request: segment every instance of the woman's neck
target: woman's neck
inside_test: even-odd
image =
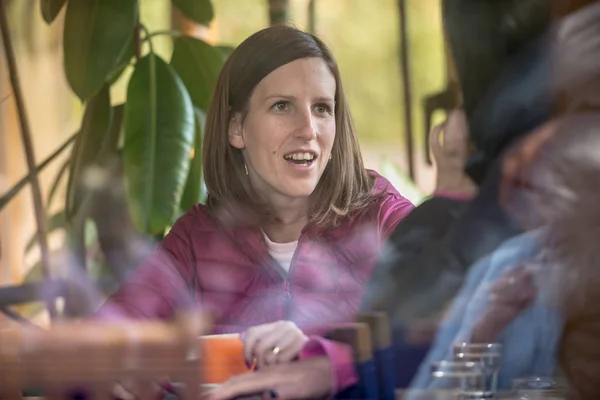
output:
[[[303,230],[306,225],[306,220],[289,223],[275,222],[264,225],[262,229],[271,241],[277,243],[288,243],[293,242],[298,240]]]
[[[271,241],[278,243],[288,243],[298,240],[302,232],[308,221],[308,206],[305,201],[301,204],[294,204],[290,204],[274,208],[274,212],[273,219],[262,226],[263,230]]]

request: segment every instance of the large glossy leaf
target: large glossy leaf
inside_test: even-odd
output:
[[[106,137],[112,122],[112,118],[113,110],[110,105],[110,99],[109,88],[106,84],[102,89],[87,102],[81,128],[73,149],[67,187],[66,203],[65,208],[68,220],[76,213],[82,198],[82,179],[87,168],[96,163]]]
[[[66,0],[41,0],[40,3],[42,15],[44,20],[47,24],[51,24],[55,19],[66,2]]]
[[[174,42],[174,47],[171,64],[183,81],[189,92],[195,106],[203,110],[207,110],[219,73],[224,63],[224,59],[222,53],[216,48],[198,39],[183,36],[178,38]]]
[[[187,179],[181,202],[181,210],[186,211],[197,203],[203,203],[205,199],[205,192],[203,183],[202,164],[202,144],[205,118],[205,113],[197,108],[195,110],[195,141],[190,168]]]
[[[189,155],[193,147],[195,132],[194,109],[189,95],[183,83],[172,68],[155,54],[150,53],[138,62],[129,83],[125,111],[125,138],[123,152],[123,157],[128,205],[135,226],[140,232],[155,235],[161,233],[176,217],[190,165]]]
[[[208,26],[214,17],[214,12],[213,5],[211,0],[173,0],[173,4],[188,18],[201,24]]]
[[[118,66],[120,60],[126,50],[136,22],[136,0],[69,0],[66,12],[63,40],[64,46],[64,64],[66,76],[71,87],[78,97],[83,100],[88,99],[101,88]]]

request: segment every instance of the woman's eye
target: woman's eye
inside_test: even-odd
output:
[[[285,102],[276,102],[272,107],[273,110],[278,111],[286,111],[288,108],[288,104]]]
[[[322,114],[329,114],[331,113],[331,109],[328,105],[324,104],[319,104],[314,107],[314,108],[317,113]]]

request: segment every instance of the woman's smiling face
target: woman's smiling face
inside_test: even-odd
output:
[[[250,181],[254,189],[263,195],[268,201],[279,203],[283,201],[309,197],[315,189],[328,163],[336,133],[335,108],[336,81],[328,65],[321,58],[302,58],[281,66],[269,74],[256,85],[249,100],[245,118],[240,114],[236,114],[230,123],[229,134],[229,141],[231,145],[243,151]]]

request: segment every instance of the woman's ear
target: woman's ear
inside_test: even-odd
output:
[[[242,119],[240,114],[236,113],[231,119],[229,125],[228,132],[229,142],[232,146],[236,148],[241,149],[245,148],[245,145],[243,135],[243,129],[241,121]]]

